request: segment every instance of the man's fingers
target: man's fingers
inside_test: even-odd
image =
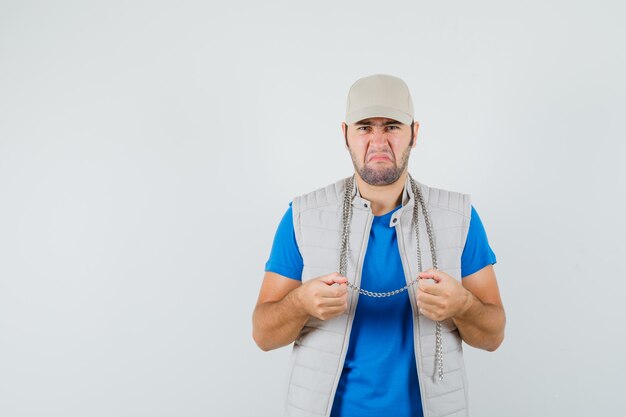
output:
[[[431,268],[418,274],[419,277],[423,279],[431,279],[438,283],[444,279],[445,275],[443,274],[439,271]]]
[[[340,297],[347,293],[347,286],[345,285],[348,281],[348,279],[338,273],[331,273],[333,274],[326,275],[319,278],[316,280],[324,284],[321,289],[318,286],[318,294],[323,297]]]
[[[318,280],[327,284],[327,285],[331,285],[335,283],[342,284],[348,281],[346,277],[341,276],[339,273],[335,272],[336,273],[329,274],[318,278]]]
[[[437,295],[441,294],[441,289],[436,283],[430,282],[425,278],[423,278],[419,280],[418,285],[418,289],[428,294]]]
[[[322,278],[317,280],[311,281],[306,283],[308,289],[307,293],[310,297],[333,298],[341,297],[347,295],[347,286],[344,284],[336,284],[330,285],[325,282]]]
[[[338,277],[334,277],[333,279],[335,283],[342,284],[344,284],[348,282],[348,280],[347,278],[340,275]]]
[[[329,274],[331,275],[327,275],[319,277],[317,280],[324,283],[328,285],[332,285],[334,282],[334,275],[336,274]]]
[[[332,298],[328,297],[330,298],[324,298],[322,302],[320,304],[321,307],[334,307],[346,305],[345,304],[348,298],[344,297],[336,297]]]
[[[343,306],[339,306],[325,309],[323,313],[320,314],[318,318],[320,318],[323,320],[327,320],[338,316],[346,312],[346,307],[345,305]]]
[[[436,314],[432,311],[424,308],[420,308],[420,311],[422,315],[432,320],[438,321],[437,320]]]
[[[429,294],[424,292],[420,292],[417,297],[417,303],[419,307],[428,306],[441,307],[442,305],[442,297],[437,297],[439,296]]]
[[[338,285],[330,288],[326,295],[323,296],[327,297],[336,298],[345,296],[347,293],[347,287],[344,285]]]
[[[338,284],[334,285],[327,285],[324,283],[317,285],[315,293],[319,296],[325,298],[335,298],[344,296],[347,292],[347,286]]]
[[[337,315],[345,312],[346,310],[346,305],[339,305],[341,306],[336,306],[328,309],[328,312],[332,314]]]

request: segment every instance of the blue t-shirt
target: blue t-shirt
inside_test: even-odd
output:
[[[412,311],[407,291],[394,296],[386,298],[359,297],[352,328],[343,371],[336,392],[330,417],[378,417],[382,415],[392,415],[396,417],[414,417],[423,415],[414,353]],[[395,290],[405,285],[405,278],[399,252],[395,228],[389,226],[391,217],[400,206],[383,216],[374,216],[362,271],[361,286],[367,290],[379,292]],[[269,260],[264,269],[300,281],[303,267],[303,261],[295,239],[291,204],[278,226]],[[483,225],[476,211],[472,206],[469,230],[461,261],[462,277],[467,276],[497,261],[489,245]]]

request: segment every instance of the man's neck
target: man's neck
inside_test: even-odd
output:
[[[395,183],[383,186],[373,186],[365,182],[357,173],[355,176],[361,197],[371,202],[371,208],[374,215],[379,216],[388,213],[401,204],[403,192],[407,177],[407,171],[405,171]]]

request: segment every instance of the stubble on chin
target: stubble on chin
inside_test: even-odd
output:
[[[366,183],[373,186],[381,186],[393,184],[398,180],[407,167],[411,148],[409,147],[402,153],[401,158],[400,165],[397,165],[394,157],[393,166],[382,168],[375,168],[375,163],[368,166],[365,162],[360,166],[356,162],[355,156],[350,149],[350,153],[355,170]]]

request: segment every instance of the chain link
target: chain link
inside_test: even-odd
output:
[[[415,226],[416,247],[418,266],[419,272],[423,271],[419,235],[419,207],[421,205],[427,232],[432,259],[432,265],[434,269],[438,269],[432,225],[428,211],[424,202],[422,194],[417,184],[409,174],[410,184],[414,195],[413,222]],[[349,243],[350,227],[352,216],[352,195],[354,191],[354,176],[346,179],[342,215],[342,228],[339,272],[342,276],[346,276],[347,268],[347,255]],[[403,287],[392,291],[384,292],[375,292],[363,289],[349,282],[346,283],[347,286],[360,294],[374,298],[383,298],[393,296],[405,291],[416,284],[419,280],[419,276]],[[439,380],[443,380],[443,354],[441,322],[437,321],[435,334],[436,344],[436,362]]]
[[[349,282],[346,283],[347,287],[359,292],[360,294],[375,298],[383,298],[392,296],[400,293],[406,290],[410,287],[416,284],[420,280],[417,278],[412,281],[408,284],[401,288],[392,291],[386,292],[377,292],[369,291],[354,285]]]
[[[433,269],[438,269],[438,263],[436,253],[433,229],[429,213],[424,202],[422,194],[413,178],[409,175],[410,181],[414,196],[418,199],[422,209],[426,226],[432,258],[432,265]],[[439,380],[443,380],[443,348],[441,322],[437,320],[435,333],[436,345],[436,362]],[[413,219],[415,226],[417,245],[416,243],[416,248],[418,260],[418,270],[422,271],[421,253],[419,239],[419,222],[417,205],[414,201]]]

